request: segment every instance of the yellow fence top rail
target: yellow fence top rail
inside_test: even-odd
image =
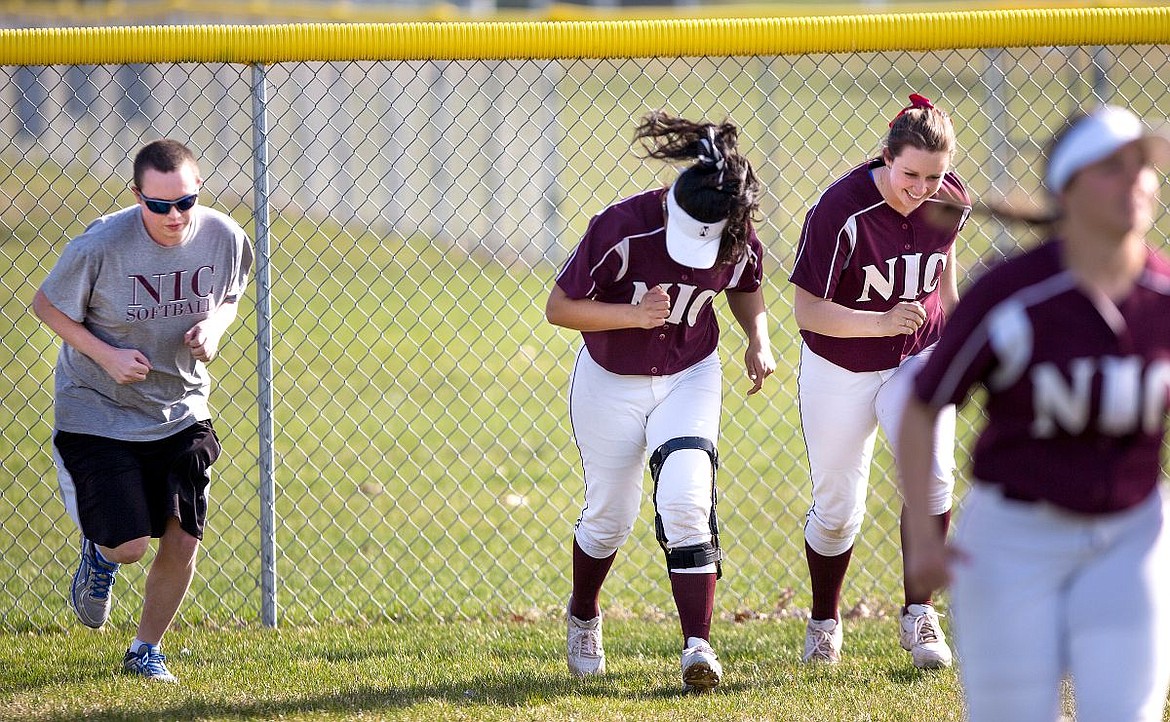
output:
[[[301,61],[471,59],[489,60],[774,55],[1006,47],[1170,43],[1170,7],[1124,8],[1027,9],[794,17],[533,22],[443,22],[253,25],[189,25],[71,28],[35,28],[0,30],[0,65],[25,65],[199,62],[264,63]]]
[[[11,17],[20,28],[47,25],[74,26],[216,23],[292,23],[309,22],[354,23],[460,21],[555,21],[805,16],[810,15],[850,15],[897,12],[904,13],[1053,8],[1146,7],[1170,4],[1170,0],[881,0],[864,2],[843,0],[705,0],[701,3],[678,5],[625,4],[612,7],[585,5],[557,0],[528,8],[483,8],[457,4],[455,0],[434,0],[417,5],[343,0],[0,0],[0,18]]]

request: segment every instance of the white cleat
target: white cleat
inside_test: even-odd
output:
[[[602,643],[602,614],[591,620],[580,620],[567,611],[567,660],[570,673],[577,677],[584,677],[603,674],[605,670],[605,655]]]
[[[920,669],[937,669],[949,667],[952,662],[952,652],[947,644],[938,616],[932,605],[915,604],[907,606],[907,612],[901,616],[900,642],[903,649],[911,653],[914,666]]]
[[[806,663],[813,663],[836,664],[840,662],[843,643],[843,626],[841,622],[833,619],[825,620],[818,620],[810,619],[807,623],[804,650],[802,661]]]
[[[720,683],[722,676],[722,666],[708,641],[697,637],[689,637],[682,653],[680,663],[683,692],[706,692],[712,690]]]

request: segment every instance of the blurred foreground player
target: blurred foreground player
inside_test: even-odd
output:
[[[972,722],[1058,719],[1062,678],[1072,677],[1078,722],[1153,722],[1161,720],[1170,678],[1170,561],[1160,458],[1170,391],[1170,260],[1149,245],[1160,181],[1153,168],[1170,162],[1170,140],[1148,133],[1134,113],[1115,107],[1103,107],[1071,121],[1049,150],[1045,182],[1057,209],[1046,242],[991,269],[968,290],[918,379],[902,425],[898,454],[907,507],[907,557],[910,577],[924,588],[937,588],[952,580],[952,608],[961,679]],[[986,389],[986,423],[972,456],[973,485],[964,503],[951,550],[928,514],[929,446],[939,409],[965,400],[976,385]]]

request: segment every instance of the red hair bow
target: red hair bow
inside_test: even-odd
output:
[[[912,93],[909,97],[911,105],[902,109],[889,124],[891,128],[894,122],[908,111],[915,108],[934,108],[933,104],[928,98],[916,93]]]

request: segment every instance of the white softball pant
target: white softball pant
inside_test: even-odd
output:
[[[853,546],[864,517],[869,478],[878,425],[891,445],[896,441],[903,411],[912,391],[913,378],[924,363],[931,348],[906,359],[897,368],[873,372],[852,372],[817,355],[802,344],[798,383],[798,394],[802,427],[812,479],[812,505],[806,517],[805,538],[812,550],[824,556],[838,556]],[[929,514],[941,514],[951,509],[954,480],[955,407],[948,406],[940,413],[934,439],[932,473],[935,481],[929,499]]]
[[[582,551],[594,558],[604,558],[615,552],[631,534],[640,506],[648,455],[669,439],[693,435],[717,442],[721,404],[721,365],[717,352],[680,373],[664,376],[626,376],[605,371],[582,347],[577,358],[570,385],[570,418],[583,463],[586,499],[576,526],[575,537]],[[668,549],[712,542],[710,519],[713,497],[711,457],[703,450],[682,449],[668,455],[660,472],[655,506],[662,519]],[[674,570],[685,573],[714,573],[714,563],[699,567]]]
[[[1165,494],[1161,489],[1137,507],[1116,514],[1093,516],[1070,514],[1047,504],[1006,500],[996,487],[974,483],[956,522],[955,547],[966,555],[966,562],[955,563],[951,599],[959,670],[972,722],[1051,722],[1059,717],[1061,677],[1072,674],[1078,722],[1160,722],[1170,680],[1170,616],[1170,562]]]

